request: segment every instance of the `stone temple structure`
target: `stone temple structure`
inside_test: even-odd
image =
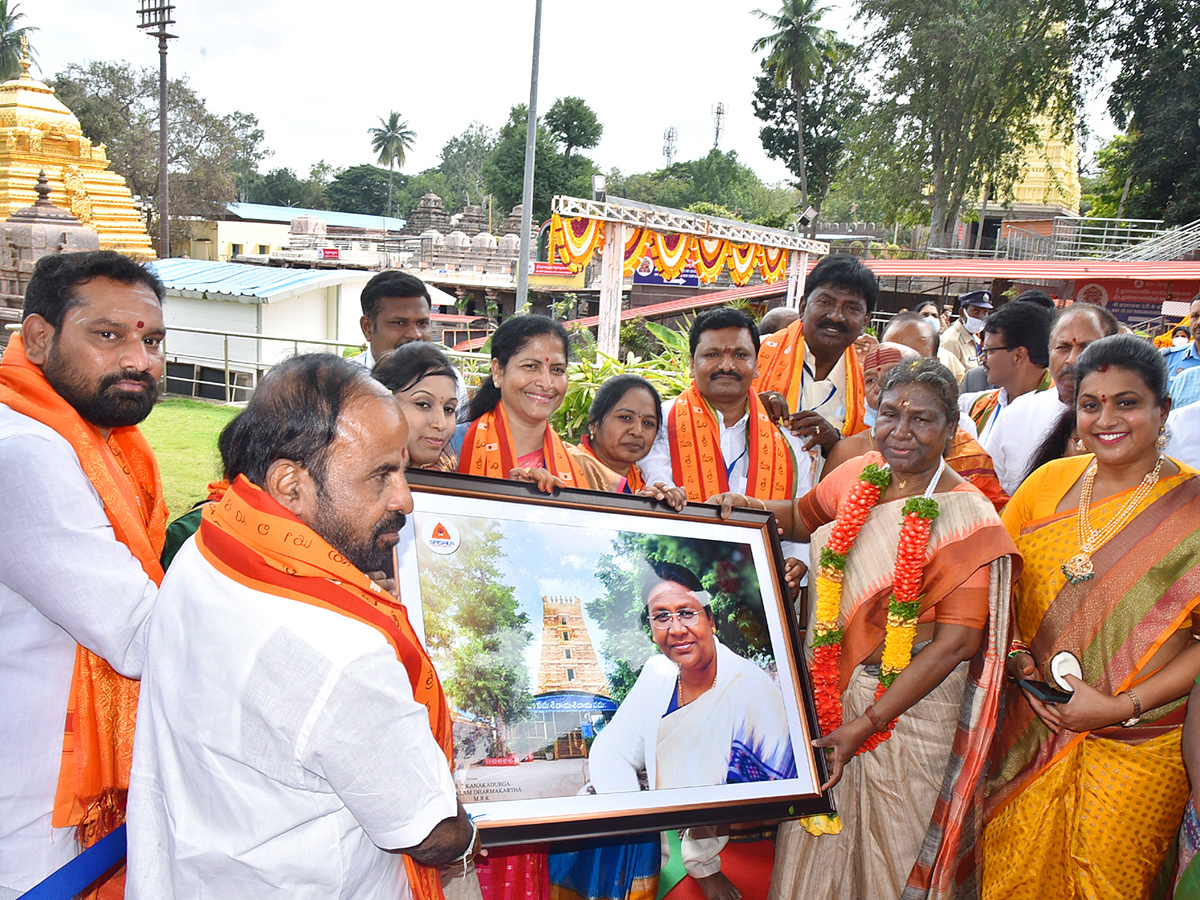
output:
[[[101,248],[119,251],[139,261],[155,258],[151,242],[124,178],[108,170],[109,164],[103,145],[94,145],[82,132],[78,118],[57,99],[52,88],[30,77],[27,54],[21,59],[21,75],[0,85],[0,219],[34,204],[39,197],[35,189],[40,171],[45,170],[52,204],[69,211],[83,224],[97,231]]]
[[[71,213],[52,204],[49,198],[51,191],[45,171],[39,174],[36,186],[37,199],[33,205],[16,211],[5,221],[0,223],[0,324],[19,321],[25,290],[37,262],[41,257],[60,253],[101,249],[99,238],[94,230],[84,225]],[[7,332],[0,331],[0,345],[6,344]]]
[[[579,597],[546,597],[542,599],[544,615],[541,653],[536,694],[564,691],[577,691],[606,697],[611,695],[582,614]]]

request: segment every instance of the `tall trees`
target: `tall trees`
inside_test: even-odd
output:
[[[402,167],[405,161],[407,151],[411,148],[417,134],[409,128],[407,122],[400,119],[400,114],[391,110],[386,120],[380,117],[380,126],[368,129],[371,139],[372,150],[378,154],[378,162],[388,164],[388,198],[386,215],[392,216],[392,184],[393,166],[397,164]]]
[[[491,157],[484,166],[484,178],[489,191],[494,195],[497,206],[503,209],[511,209],[521,202],[524,176],[524,159],[526,135],[527,107],[524,103],[511,108],[509,119],[500,130],[497,143]],[[536,163],[534,169],[533,214],[536,222],[549,216],[552,197],[561,183],[561,162],[553,135],[539,119],[536,131],[535,144]]]
[[[523,654],[532,637],[528,616],[520,610],[513,587],[505,583],[500,564],[505,557],[502,533],[494,522],[456,522],[461,531],[461,546],[454,554],[433,556],[421,569],[420,576],[425,615],[427,645],[440,670],[448,660],[446,687],[450,699],[459,709],[493,721],[496,737],[495,755],[505,755],[506,725],[526,717],[533,703]]]
[[[478,122],[472,122],[464,132],[448,140],[442,149],[439,169],[445,177],[457,200],[461,200],[467,204],[482,204],[487,192],[484,175],[484,169],[487,161],[496,147],[497,137],[493,130]]]
[[[85,65],[71,64],[51,82],[60,99],[78,116],[84,134],[97,143],[104,143],[114,171],[125,177],[134,195],[140,198],[153,219],[157,192],[158,70],[134,67],[126,62],[93,61]],[[170,216],[216,216],[224,213],[226,204],[236,198],[238,172],[253,167],[265,156],[261,147],[263,135],[255,116],[237,112],[223,117],[212,112],[183,77],[168,83],[168,102],[171,113],[168,147],[168,165],[171,179]],[[172,225],[181,234],[186,233],[186,219]]]
[[[1095,33],[1101,26],[1104,9],[1092,0],[988,0],[860,0],[860,16],[877,26],[864,45],[869,56],[883,65],[882,96],[862,119],[867,127],[855,161],[860,169],[869,164],[879,176],[879,186],[891,192],[890,206],[898,212],[928,202],[931,219],[931,246],[946,245],[966,198],[980,192],[984,183],[1013,184],[1019,175],[1022,150],[1038,140],[1038,125],[1048,119],[1063,137],[1070,137],[1086,79],[1097,70]]]
[[[812,83],[821,77],[827,64],[834,58],[833,34],[818,24],[828,8],[817,5],[818,0],[783,0],[782,10],[777,15],[757,10],[757,15],[770,23],[774,29],[772,33],[757,40],[752,47],[755,52],[768,51],[765,62],[778,86],[789,86],[796,98],[796,132],[797,154],[796,168],[799,176],[802,210],[810,204],[806,168],[805,134],[802,98]]]
[[[391,173],[369,164],[363,164],[338,171],[325,188],[326,202],[330,210],[371,215],[384,215],[391,205]]]
[[[544,120],[546,126],[563,146],[563,167],[569,170],[571,153],[576,148],[590,149],[598,144],[603,132],[603,127],[599,122],[596,115],[582,98],[571,96],[556,99],[545,115]]]
[[[790,85],[779,85],[764,61],[764,74],[758,77],[752,104],[755,116],[766,123],[759,131],[761,143],[768,156],[784,163],[796,177],[799,186],[802,172],[797,134],[797,110],[805,133],[803,144],[806,151],[804,168],[811,177],[807,202],[820,211],[830,187],[848,155],[848,133],[862,112],[868,96],[855,77],[861,62],[852,45],[836,41],[833,62],[826,67],[823,77],[813,83],[808,91],[798,98]]]
[[[1109,108],[1119,126],[1128,129],[1128,139],[1108,155],[1107,163],[1120,169],[1114,180],[1132,183],[1124,213],[1133,217],[1164,218],[1173,225],[1200,219],[1200,5],[1192,0],[1121,0],[1113,51],[1121,67],[1110,94]]]
[[[11,3],[7,0],[0,0],[0,81],[16,78],[20,73],[19,62],[21,55],[21,38],[25,37],[27,41],[33,31],[38,31],[36,27],[18,24],[27,17],[19,11],[19,3]],[[29,55],[34,58],[32,47]]]

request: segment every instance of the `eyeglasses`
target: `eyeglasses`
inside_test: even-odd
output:
[[[1017,348],[1007,347],[991,347],[993,348],[982,347],[977,354],[980,359],[986,359],[990,353],[1013,350]]]
[[[660,612],[649,617],[652,628],[659,630],[667,630],[671,627],[673,620],[677,620],[681,627],[686,628],[694,624],[701,615],[703,611],[692,609],[681,609],[674,613]]]

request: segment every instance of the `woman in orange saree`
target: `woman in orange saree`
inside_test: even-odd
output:
[[[1115,335],[1088,346],[1076,366],[1078,434],[1090,454],[1057,460],[1034,472],[1017,491],[1002,517],[1026,563],[1014,590],[1014,636],[1008,662],[1010,677],[1054,681],[1072,693],[1069,702],[1043,703],[1011,683],[1005,698],[1005,719],[994,745],[983,836],[982,889],[983,898],[1086,897],[1138,898],[1152,896],[1181,819],[1189,788],[1179,744],[1186,694],[1200,670],[1200,643],[1193,639],[1192,617],[1200,603],[1200,479],[1191,468],[1161,455],[1159,441],[1169,408],[1166,366],[1151,346],[1133,335]]]

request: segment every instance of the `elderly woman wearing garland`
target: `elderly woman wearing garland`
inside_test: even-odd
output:
[[[1044,703],[1013,685],[1006,691],[1004,724],[994,747],[983,844],[983,896],[993,898],[1052,897],[1147,897],[1152,892],[1181,819],[1189,787],[1179,743],[1187,693],[1200,668],[1200,481],[1195,470],[1161,454],[1170,404],[1166,363],[1149,343],[1133,335],[1117,335],[1092,342],[1076,364],[1078,434],[1088,453],[1047,463],[1026,479],[1004,512],[1003,521],[1026,561],[1013,595],[1014,636],[1007,668],[1013,677],[1051,681],[1071,692],[1068,702]]]
[[[1007,638],[1008,593],[1015,549],[988,498],[945,465],[944,455],[958,428],[957,386],[951,373],[934,359],[919,359],[892,367],[881,390],[873,451],[844,463],[805,496],[794,502],[768,502],[788,540],[811,541],[817,595],[806,638],[822,736],[813,745],[830,751],[831,775],[823,790],[837,785],[838,817],[785,822],[779,829],[771,898],[828,897],[889,898],[952,893],[962,857],[974,851],[974,804],[982,802],[983,756],[994,732]],[[712,503],[758,506],[737,495],[724,495]]]

